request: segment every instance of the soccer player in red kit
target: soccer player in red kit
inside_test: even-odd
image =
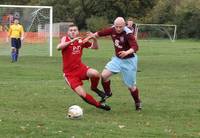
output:
[[[95,106],[95,107],[103,109],[107,111],[111,109],[109,106],[104,103],[99,102],[97,101],[89,94],[84,90],[82,81],[90,79],[91,83],[91,90],[92,90],[97,93],[100,97],[105,97],[104,93],[100,91],[97,87],[99,82],[100,76],[99,72],[96,70],[89,67],[82,63],[81,59],[82,55],[83,48],[99,49],[98,48],[98,44],[96,39],[89,36],[84,39],[80,37],[78,37],[79,34],[78,27],[74,25],[70,25],[68,29],[67,35],[62,38],[60,43],[56,46],[58,50],[62,50],[63,70],[63,75],[67,83],[73,90],[75,92],[85,101],[90,104]],[[93,42],[89,42],[92,41],[93,39]]]
[[[122,74],[123,81],[128,88],[135,102],[135,107],[138,112],[142,109],[141,105],[141,101],[139,95],[139,91],[137,87],[136,88],[136,83],[137,63],[137,57],[136,53],[138,50],[138,45],[134,37],[133,33],[129,28],[125,26],[126,24],[124,18],[120,17],[117,17],[114,22],[114,26],[108,28],[97,32],[93,34],[91,34],[91,36],[96,37],[106,36],[110,35],[113,41],[115,50],[115,55],[106,65],[101,75],[102,81],[102,85],[104,89],[106,96],[102,101],[111,96],[112,94],[110,86],[111,81],[109,79],[113,74],[120,73]]]

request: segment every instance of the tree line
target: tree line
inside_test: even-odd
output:
[[[14,0],[16,1],[8,0],[1,0],[0,4],[30,5],[53,6],[53,10],[54,14],[53,18],[54,22],[58,22],[73,21],[78,25],[80,29],[86,29],[95,30],[107,25],[113,23],[113,21],[117,16],[121,16],[127,18],[132,17],[136,23],[149,23],[166,24],[164,23],[171,24],[176,24],[178,28],[177,34],[178,38],[195,38],[200,39],[200,0],[189,0],[191,1],[185,0]]]

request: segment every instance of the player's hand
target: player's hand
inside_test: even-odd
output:
[[[89,41],[90,37],[87,37],[83,39],[83,43],[85,43]]]
[[[87,36],[90,37],[92,38],[90,39],[94,38],[92,39],[97,39],[95,37],[95,33],[89,32],[87,32]]]
[[[128,55],[127,51],[122,51],[118,52],[120,58],[123,58]]]
[[[21,39],[22,42],[24,39],[24,37],[19,38]]]
[[[81,40],[81,37],[77,37],[73,39],[72,42],[75,42],[77,39],[78,41]]]
[[[83,39],[83,43],[85,43],[89,41],[90,39],[94,39],[90,36],[87,37]]]
[[[93,33],[89,31],[85,34],[88,36],[92,37],[93,35]]]

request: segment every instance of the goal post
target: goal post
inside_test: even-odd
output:
[[[0,5],[0,47],[2,42],[4,44],[7,37],[7,32],[9,27],[13,22],[14,18],[18,18],[20,22],[23,26],[25,31],[25,37],[24,42],[27,46],[31,45],[34,47],[40,46],[39,50],[43,51],[43,55],[45,53],[50,56],[53,56],[53,7],[51,6],[40,6],[20,5]]]
[[[136,30],[136,35],[139,40],[156,40],[165,39],[169,39],[173,42],[174,42],[177,36],[176,37],[177,25],[171,24],[136,24],[137,32]]]

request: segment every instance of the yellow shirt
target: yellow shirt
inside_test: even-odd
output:
[[[9,35],[8,33],[9,37],[14,38],[18,38],[22,37],[22,35],[24,32],[23,26],[19,24],[14,24],[10,26],[9,31]]]

